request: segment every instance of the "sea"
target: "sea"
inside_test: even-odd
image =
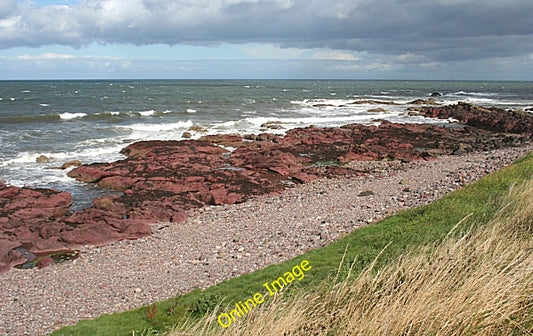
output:
[[[313,125],[324,127],[355,123],[371,124],[380,119],[403,123],[442,123],[442,121],[408,115],[409,101],[433,97],[443,104],[452,104],[463,101],[483,106],[525,110],[533,108],[533,82],[419,81],[281,80],[74,80],[70,81],[0,81],[0,179],[11,185],[50,188],[71,192],[74,200],[74,209],[88,206],[93,198],[111,192],[96,186],[78,182],[67,176],[68,170],[54,169],[71,160],[79,160],[84,163],[109,162],[125,158],[119,151],[124,147],[139,140],[181,140],[184,132],[189,132],[193,139],[208,134],[245,134],[267,132],[282,134],[292,128]],[[264,128],[267,122],[279,122],[280,129]],[[42,155],[50,158],[50,162],[38,163],[37,158]]]

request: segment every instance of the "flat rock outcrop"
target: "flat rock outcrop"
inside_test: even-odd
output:
[[[455,105],[451,105],[435,107],[428,107],[420,110],[422,114],[427,117],[438,118],[443,119],[452,118],[457,120],[461,123],[469,126],[494,132],[511,133],[519,133],[531,137],[533,133],[533,115],[523,111],[511,111],[495,108],[485,108],[469,103],[462,102]]]
[[[152,234],[150,224],[161,222],[179,223],[186,220],[188,210],[209,205],[221,205],[242,202],[256,195],[278,193],[294,183],[306,183],[321,177],[357,176],[367,174],[344,164],[355,160],[400,160],[405,161],[430,160],[440,154],[458,154],[518,145],[529,140],[533,129],[533,119],[531,115],[492,109],[488,110],[467,104],[453,106],[423,107],[419,112],[427,116],[458,119],[462,125],[447,127],[425,124],[398,124],[382,120],[378,126],[355,124],[332,128],[307,127],[289,130],[284,137],[267,133],[246,136],[224,135],[205,136],[197,140],[169,141],[141,141],[125,147],[121,152],[127,158],[115,162],[81,165],[68,172],[69,176],[81,182],[92,183],[122,193],[96,198],[90,207],[74,212],[69,211],[72,200],[70,194],[54,190],[21,188],[0,183],[0,273],[28,261],[28,255],[43,257],[42,266],[50,263],[49,253],[70,251],[86,244],[101,245],[117,240],[138,238]]]

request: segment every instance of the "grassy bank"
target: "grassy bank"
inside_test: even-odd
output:
[[[509,197],[504,198],[501,208],[487,224],[464,228],[460,222],[442,242],[419,247],[403,254],[377,272],[373,262],[358,276],[349,275],[340,282],[325,281],[319,285],[299,291],[286,300],[274,300],[252,311],[229,328],[225,329],[218,325],[216,315],[212,314],[195,323],[185,323],[177,327],[169,336],[205,335],[406,335],[533,335],[533,179],[515,188]]]
[[[268,318],[283,318],[292,316],[291,320],[308,320],[309,324],[323,325],[329,331],[327,321],[305,317],[309,312],[300,303],[302,309],[295,308],[291,310],[295,315],[286,314],[290,309],[285,309],[279,314],[280,307],[271,306],[273,299],[266,296],[265,302],[226,330],[216,323],[216,316],[222,312],[227,312],[236,302],[243,301],[264,290],[263,284],[271,282],[304,260],[308,260],[312,267],[301,281],[297,280],[284,289],[283,304],[288,297],[295,297],[310,302],[323,312],[334,313],[341,308],[329,306],[333,299],[320,296],[331,291],[324,289],[337,283],[336,288],[349,287],[343,279],[351,279],[362,274],[362,278],[369,278],[369,286],[379,288],[381,281],[372,283],[375,272],[384,268],[398,269],[398,258],[408,251],[412,254],[423,246],[431,253],[435,246],[443,242],[457,223],[462,222],[452,233],[458,237],[467,228],[489,223],[506,200],[510,187],[533,177],[533,155],[529,155],[513,165],[488,176],[466,188],[457,191],[430,205],[401,212],[378,223],[362,228],[332,244],[309,252],[304,255],[282,264],[270,266],[260,271],[235,278],[203,291],[198,290],[151,306],[120,313],[102,316],[94,320],[84,321],[58,331],[52,335],[130,335],[134,334],[165,332],[177,324],[182,324],[184,320],[195,321],[204,317],[210,322],[215,334],[225,331],[231,334],[237,333],[244,321],[260,318],[255,315],[261,311],[276,315]],[[344,329],[348,333],[354,330],[345,325]],[[294,329],[304,334],[306,329]],[[297,326],[297,328],[310,328],[313,326]],[[347,296],[339,292],[338,296]]]

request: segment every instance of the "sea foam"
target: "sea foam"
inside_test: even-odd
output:
[[[69,120],[77,118],[82,118],[88,115],[85,113],[74,113],[66,112],[64,113],[60,113],[59,115],[60,119],[65,120]]]

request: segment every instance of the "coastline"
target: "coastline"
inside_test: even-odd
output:
[[[81,251],[80,258],[72,262],[52,265],[43,269],[23,270],[13,269],[0,276],[3,285],[0,291],[0,334],[21,335],[43,334],[85,318],[92,318],[103,314],[132,308],[177,295],[199,287],[204,288],[235,276],[287,260],[310,249],[322,246],[361,226],[385,217],[405,208],[429,203],[449,192],[513,162],[533,150],[533,145],[458,156],[442,156],[433,161],[402,163],[398,161],[378,162],[351,162],[351,166],[365,165],[373,167],[374,173],[366,176],[341,179],[320,179],[288,189],[276,196],[257,196],[241,204],[206,207],[194,210],[185,222],[178,224],[160,224],[152,226],[153,236],[131,241],[120,241],[101,247],[87,247]],[[368,196],[359,196],[364,191],[371,191]]]

